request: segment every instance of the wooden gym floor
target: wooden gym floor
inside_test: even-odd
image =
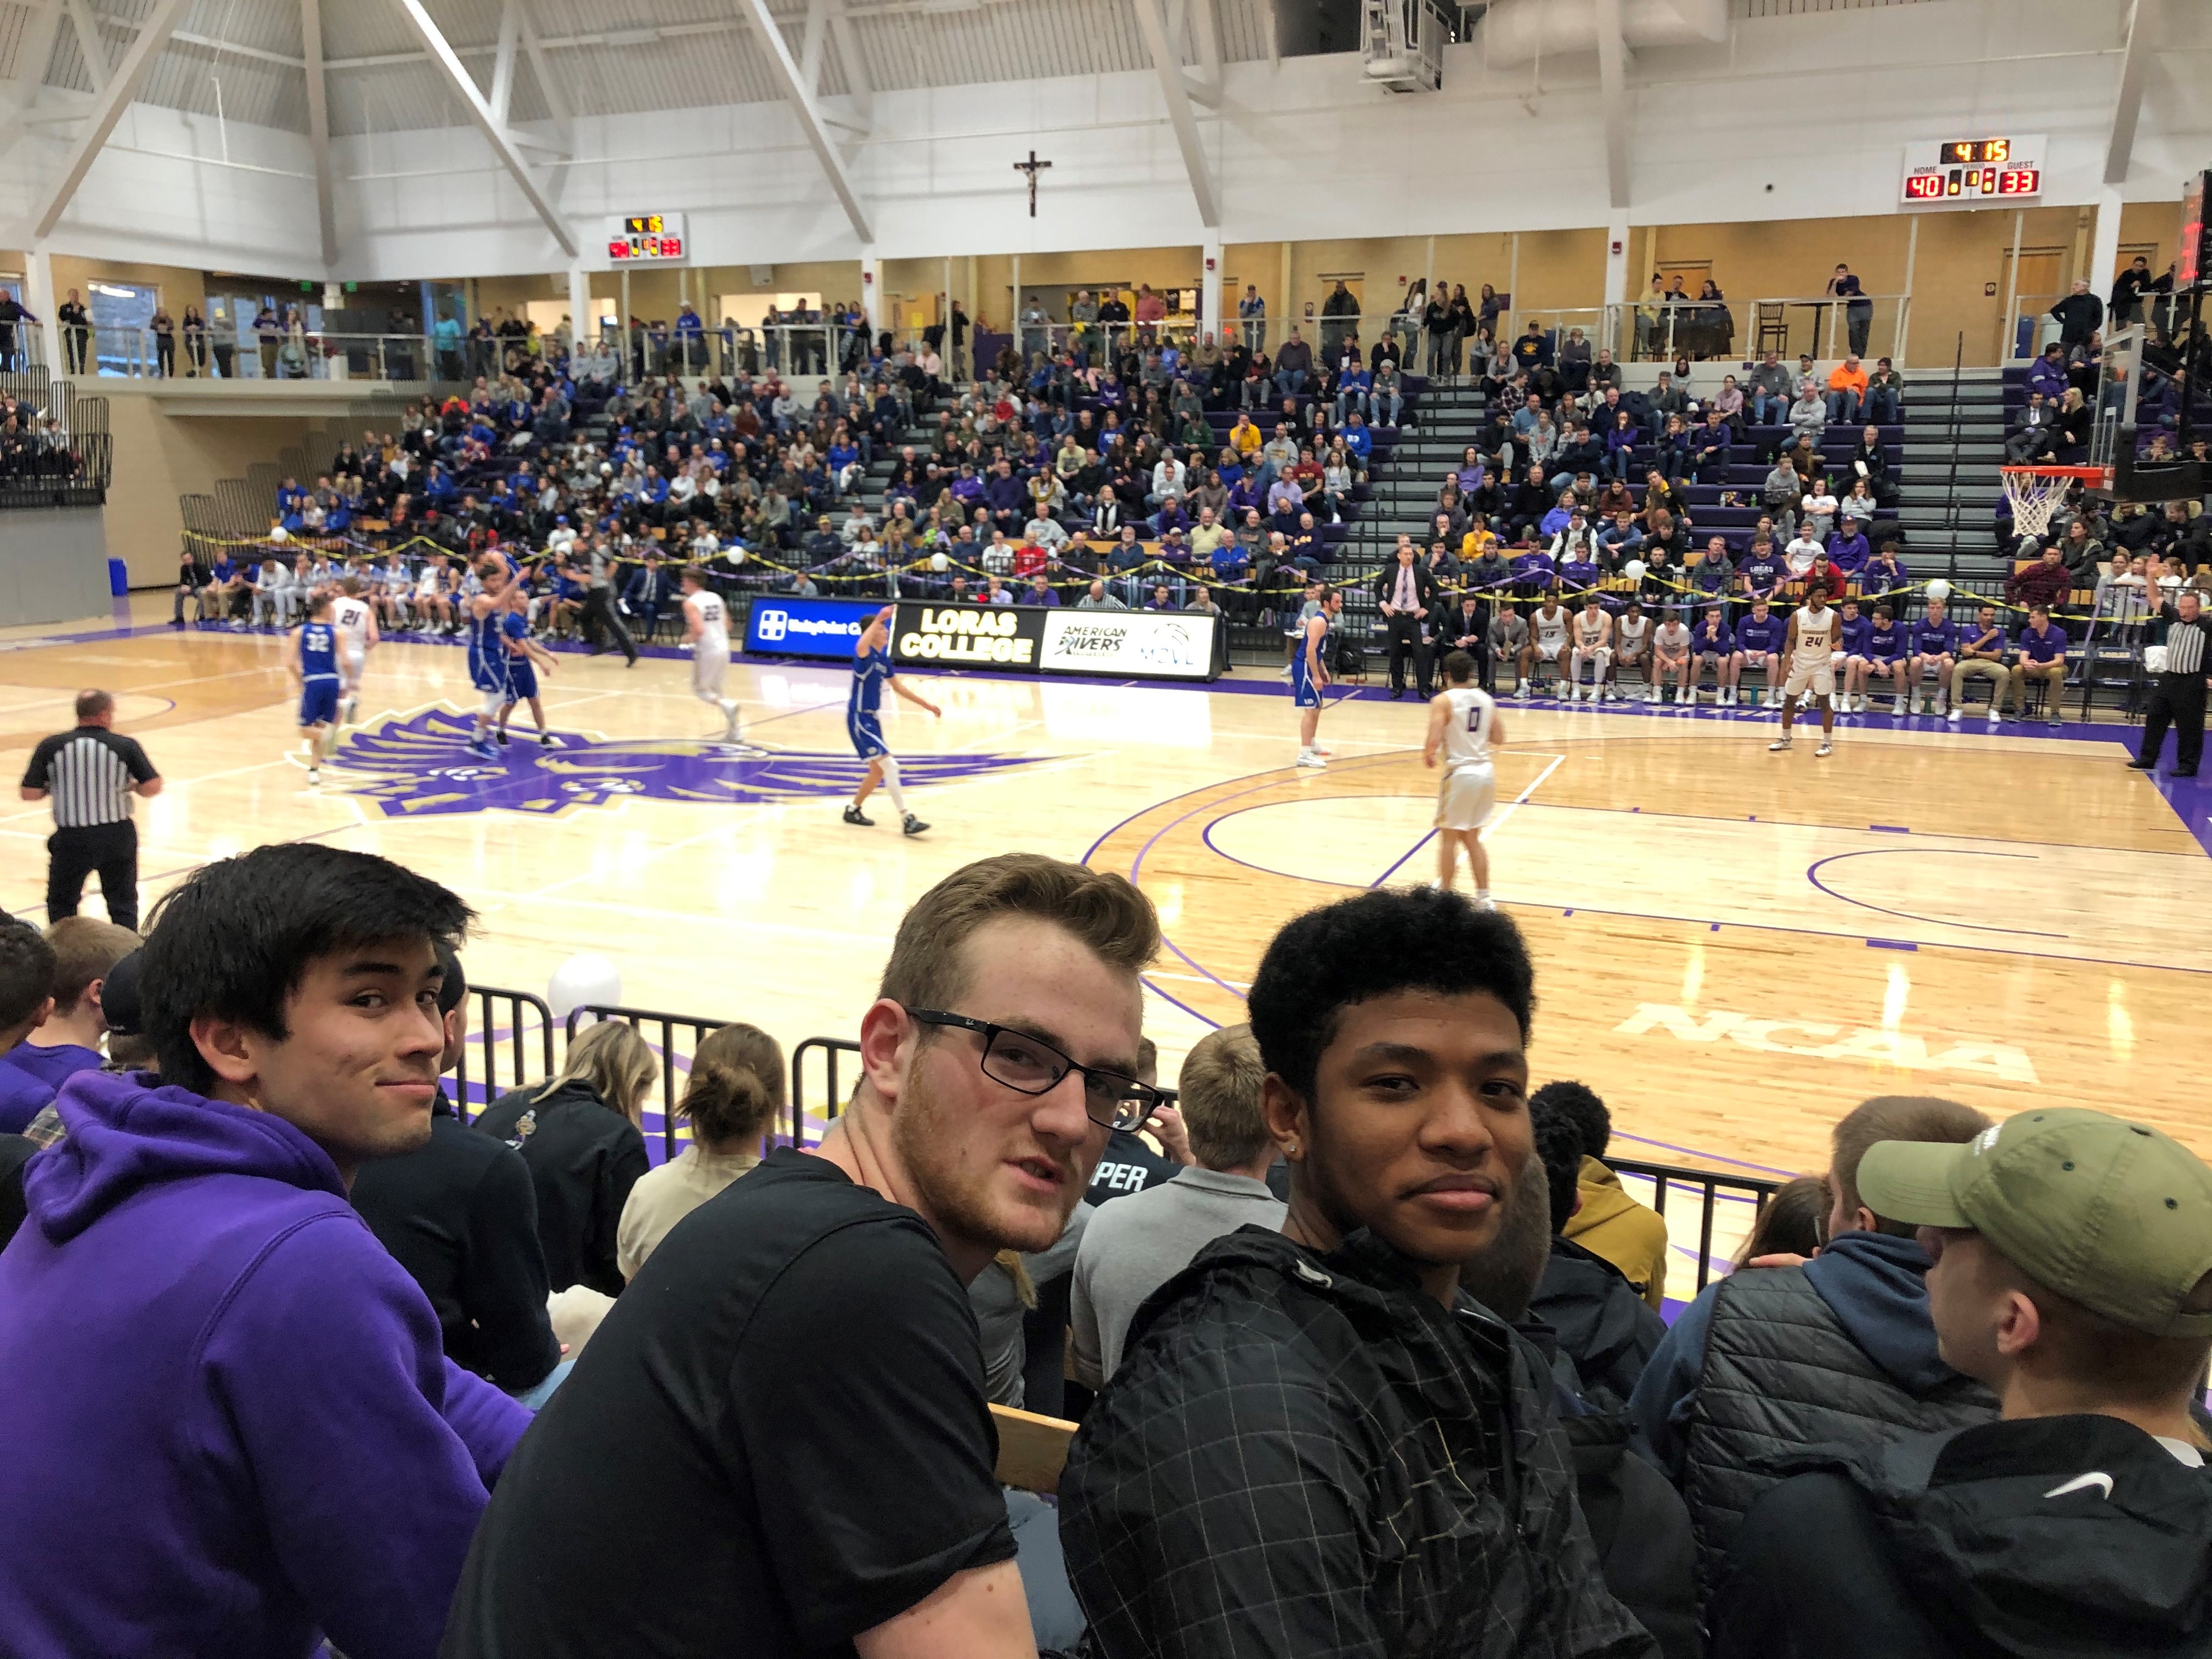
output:
[[[1148,980],[1147,1020],[1167,1079],[1209,1025],[1241,1018],[1241,993],[1275,927],[1298,911],[1372,884],[1429,878],[1434,777],[1419,762],[1424,710],[1368,690],[1324,717],[1328,770],[1300,773],[1285,683],[1245,668],[1215,689],[929,676],[942,722],[888,698],[884,723],[930,834],[908,841],[880,793],[872,831],[838,822],[856,768],[843,734],[843,670],[741,660],[730,672],[748,736],[776,753],[741,762],[708,740],[720,717],[690,696],[687,659],[563,656],[544,693],[559,747],[541,749],[519,709],[514,744],[488,767],[459,747],[471,698],[458,647],[393,641],[372,654],[357,726],[319,791],[307,788],[274,635],[168,630],[165,595],[110,619],[0,635],[0,759],[17,769],[83,684],[106,686],[169,783],[141,812],[143,897],[149,902],[199,862],[270,840],[307,837],[389,855],[454,886],[482,917],[465,955],[472,981],[536,990],[574,952],[611,956],[629,1005],[756,1022],[784,1040],[851,1033],[907,902],[952,866],[989,852],[1033,848],[1131,874],[1158,904],[1170,947]],[[1834,757],[1766,753],[1772,715],[1508,704],[1492,848],[1494,892],[1526,929],[1539,962],[1534,1075],[1582,1077],[1613,1103],[1621,1155],[1757,1173],[1818,1171],[1836,1115],[1875,1092],[1945,1093],[2001,1115],[2042,1102],[2081,1103],[2142,1116],[2212,1155],[2212,1130],[2193,1094],[2196,1020],[2212,978],[2212,791],[2124,770],[2126,726],[2035,727],[1845,720]],[[0,817],[0,902],[42,922],[46,809],[25,803]]]

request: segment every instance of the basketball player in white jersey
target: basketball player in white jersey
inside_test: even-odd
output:
[[[1626,696],[1623,685],[1627,670],[1634,668],[1644,683],[1637,701],[1656,702],[1658,692],[1653,678],[1651,646],[1652,623],[1637,599],[1629,600],[1623,615],[1615,621],[1615,653],[1613,666],[1616,696]]]
[[[1832,751],[1834,672],[1832,656],[1838,636],[1838,613],[1828,605],[1825,588],[1816,584],[1808,586],[1804,605],[1792,615],[1784,655],[1789,665],[1784,691],[1780,737],[1768,746],[1771,751],[1788,750],[1793,744],[1792,724],[1799,700],[1808,690],[1818,698],[1822,720],[1822,739],[1815,757],[1827,757]]]
[[[356,724],[359,696],[368,651],[380,641],[374,606],[362,594],[364,583],[359,576],[349,574],[339,581],[339,593],[332,604],[332,623],[337,637],[341,680],[341,725]]]
[[[1470,654],[1455,650],[1443,659],[1446,688],[1431,701],[1431,716],[1424,751],[1425,765],[1437,768],[1441,754],[1446,772],[1440,786],[1437,824],[1439,889],[1449,890],[1454,884],[1459,852],[1463,846],[1480,908],[1493,908],[1489,890],[1489,861],[1480,836],[1495,802],[1496,787],[1492,750],[1505,738],[1495,700],[1474,684],[1477,665]]]
[[[720,708],[725,721],[724,742],[735,744],[739,741],[738,704],[724,695],[725,680],[731,657],[725,603],[720,596],[707,587],[704,571],[688,567],[681,578],[687,644],[693,652],[692,684],[695,696]]]
[[[1598,595],[1593,592],[1584,596],[1583,610],[1572,617],[1566,702],[1581,700],[1581,674],[1585,663],[1591,667],[1591,682],[1588,701],[1595,703],[1607,700],[1607,678],[1613,663],[1613,619],[1602,610]]]
[[[1653,634],[1650,701],[1664,702],[1668,696],[1668,681],[1672,678],[1674,699],[1677,705],[1694,702],[1691,632],[1678,613],[1668,611]]]
[[[1556,668],[1566,653],[1570,617],[1554,596],[1549,596],[1529,619],[1530,636],[1523,649],[1516,696],[1525,698],[1531,694],[1534,663],[1550,662]]]

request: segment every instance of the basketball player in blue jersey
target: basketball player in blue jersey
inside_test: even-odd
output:
[[[890,654],[889,631],[896,608],[886,605],[870,620],[856,646],[847,720],[848,735],[860,757],[868,763],[867,770],[842,816],[846,823],[872,828],[873,821],[864,815],[861,808],[879,781],[885,786],[902,816],[903,833],[916,836],[929,828],[905,805],[896,757],[890,753],[879,726],[881,692],[886,684],[908,702],[941,719],[943,710],[896,677]]]
[[[298,727],[307,734],[307,748],[308,781],[313,786],[319,783],[319,763],[337,717],[340,683],[337,633],[331,621],[332,599],[328,593],[320,593],[310,599],[307,621],[292,631],[286,641],[283,665],[299,692]]]
[[[488,554],[474,568],[477,590],[460,602],[465,622],[467,660],[471,684],[482,698],[469,746],[471,752],[485,760],[498,758],[492,735],[494,723],[514,698],[511,685],[511,659],[503,619],[511,608],[507,592],[510,572],[504,559]]]
[[[508,682],[507,699],[499,714],[495,741],[502,747],[509,744],[508,722],[516,704],[526,701],[539,729],[539,744],[549,748],[556,744],[548,728],[536,676],[541,668],[549,674],[556,670],[555,658],[530,636],[528,620],[519,608],[520,585],[514,582],[503,592],[507,609],[501,613],[501,631],[507,647]]]
[[[1323,704],[1323,694],[1330,681],[1328,663],[1328,645],[1335,630],[1342,607],[1342,594],[1332,589],[1323,593],[1320,611],[1305,620],[1292,664],[1291,686],[1294,708],[1299,711],[1301,745],[1296,762],[1297,767],[1314,769],[1323,768],[1329,751],[1316,744],[1318,724]]]

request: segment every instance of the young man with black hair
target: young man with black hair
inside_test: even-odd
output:
[[[0,1057],[56,1091],[76,1072],[99,1069],[104,1061],[100,1046],[106,1030],[101,1001],[104,980],[113,965],[136,951],[142,942],[132,930],[81,915],[64,918],[49,927],[45,936],[55,962],[50,988],[51,1007],[46,1020]]]
[[[1710,1594],[1753,1499],[1776,1483],[1772,1457],[1825,1442],[1858,1446],[1989,1419],[1996,1411],[1989,1391],[1948,1364],[1940,1352],[1923,1280],[1931,1260],[1910,1225],[1869,1208],[1857,1180],[1868,1148],[1885,1139],[1959,1146],[1987,1131],[1988,1119],[1961,1103],[1932,1097],[1881,1097],[1864,1102],[1835,1125],[1827,1182],[1832,1200],[1820,1252],[1813,1260],[1734,1273],[1709,1286],[1673,1324],[1633,1390],[1628,1410],[1650,1447],[1684,1492],[1698,1535],[1701,1577]]]
[[[18,917],[0,914],[0,1133],[20,1133],[54,1097],[55,1086],[45,1078],[13,1063],[14,1051],[49,1018],[53,1006],[54,951],[37,928]]]
[[[1607,1411],[1622,1410],[1644,1365],[1666,1334],[1666,1325],[1617,1268],[1601,1256],[1560,1236],[1579,1205],[1578,1177],[1585,1148],[1577,1124],[1570,1114],[1530,1102],[1534,1148],[1547,1174],[1553,1236],[1548,1258],[1531,1303],[1532,1311],[1556,1333],[1560,1348],[1573,1360],[1589,1398]]]
[[[441,1083],[431,1108],[430,1136],[419,1148],[364,1165],[351,1188],[350,1200],[376,1236],[422,1290],[438,1316],[445,1353],[456,1363],[535,1406],[561,1358],[548,1313],[549,1280],[537,1229],[537,1206],[531,1172],[518,1153],[493,1136],[474,1133],[457,1117]],[[441,945],[438,1007],[445,1038],[438,1067],[442,1078],[459,1060],[467,1034],[467,985],[458,956]]]
[[[1656,1644],[1602,1586],[1540,1360],[1461,1288],[1462,1268],[1498,1242],[1504,1198],[1533,1156],[1524,1099],[1534,970],[1516,927],[1455,894],[1375,890],[1292,920],[1268,947],[1249,995],[1269,1132],[1292,1163],[1290,1214],[1280,1234],[1247,1228],[1211,1244],[1136,1316],[1118,1370],[1077,1433],[1059,1490],[1066,1560],[1104,1659],[1387,1652],[1395,1659],[1656,1655]]]
[[[147,1028],[160,1054],[161,1080],[91,1073],[73,1078],[60,1104],[69,1136],[27,1170],[27,1222],[0,1258],[0,1394],[11,1402],[15,1448],[0,1471],[0,1628],[21,1659],[103,1653],[304,1654],[320,1633],[358,1659],[426,1659],[435,1651],[449,1595],[492,1482],[530,1418],[522,1407],[445,1360],[432,1308],[346,1203],[347,1187],[363,1163],[415,1147],[428,1135],[441,1046],[437,946],[457,939],[471,914],[457,896],[379,857],[295,842],[204,866],[161,902],[143,950]]]
[[[1570,1214],[1559,1224],[1559,1236],[1582,1246],[1612,1264],[1654,1310],[1662,1310],[1669,1243],[1666,1221],[1653,1210],[1626,1194],[1614,1170],[1603,1161],[1613,1133],[1610,1115],[1603,1099],[1583,1083],[1562,1079],[1543,1085],[1530,1097],[1531,1113],[1555,1112],[1572,1121],[1582,1146],[1577,1195]]]
[[[446,1659],[684,1656],[718,1650],[758,1659],[857,1652],[876,1659],[1027,1659],[1036,1650],[995,1462],[982,1360],[966,1288],[1005,1249],[1033,1255],[1057,1243],[1112,1127],[1135,1127],[1159,1097],[1136,1079],[1143,968],[1159,945],[1151,903],[1123,878],[1029,854],[981,860],[944,877],[902,918],[876,999],[859,1020],[860,1076],[852,1100],[817,1149],[779,1148],[668,1234],[621,1295],[506,1474],[471,1553],[447,1634]]]
[[[1943,1357],[1999,1396],[2002,1420],[1850,1452],[1817,1449],[1793,1460],[1805,1472],[1768,1492],[1753,1505],[1713,1617],[1716,1659],[1949,1659],[1949,1656],[2120,1653],[2154,1659],[2202,1656],[2212,1637],[2212,1477],[2200,1393],[2212,1346],[2212,1168],[2151,1127],[2086,1109],[2052,1107],[2021,1114],[1964,1146],[1885,1142],[1869,1148],[1858,1170],[1862,1195],[1903,1224],[1916,1224],[1933,1264],[1927,1275],[1929,1310]]]

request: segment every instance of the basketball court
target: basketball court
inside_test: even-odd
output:
[[[1242,994],[1273,932],[1297,912],[1361,887],[1429,879],[1436,775],[1420,764],[1424,708],[1361,689],[1325,715],[1326,771],[1299,770],[1286,684],[1246,667],[1207,689],[964,673],[927,677],[942,721],[886,699],[885,728],[930,833],[907,840],[886,811],[872,831],[838,822],[859,767],[843,735],[846,670],[741,660],[730,678],[757,759],[724,750],[679,656],[562,656],[544,694],[558,746],[542,748],[520,717],[496,764],[466,754],[467,675],[458,646],[389,642],[372,654],[360,714],[318,790],[307,787],[275,636],[169,630],[141,602],[137,618],[0,639],[0,702],[15,764],[88,679],[106,684],[169,784],[140,811],[149,900],[199,863],[270,839],[308,838],[388,855],[454,886],[481,915],[465,956],[472,981],[544,993],[549,969],[582,951],[612,958],[627,1005],[759,1024],[784,1041],[852,1035],[902,911],[930,883],[968,859],[1020,848],[1127,873],[1158,905],[1169,945],[1147,981],[1146,1023],[1169,1079],[1199,1034],[1242,1017]],[[1582,1077],[1613,1103],[1622,1156],[1756,1176],[1819,1170],[1839,1111],[1876,1092],[1950,1094],[1999,1116],[2042,1102],[2121,1106],[2212,1153],[2212,1135],[2185,1094],[2212,951],[2198,920],[2212,899],[2212,796],[2193,783],[2126,771],[2126,724],[2001,729],[1875,716],[1843,720],[1834,757],[1770,753],[1771,711],[1520,708],[1509,700],[1492,846],[1495,895],[1527,931],[1539,964],[1534,1075]],[[46,809],[24,804],[5,817],[7,908],[41,921]]]

